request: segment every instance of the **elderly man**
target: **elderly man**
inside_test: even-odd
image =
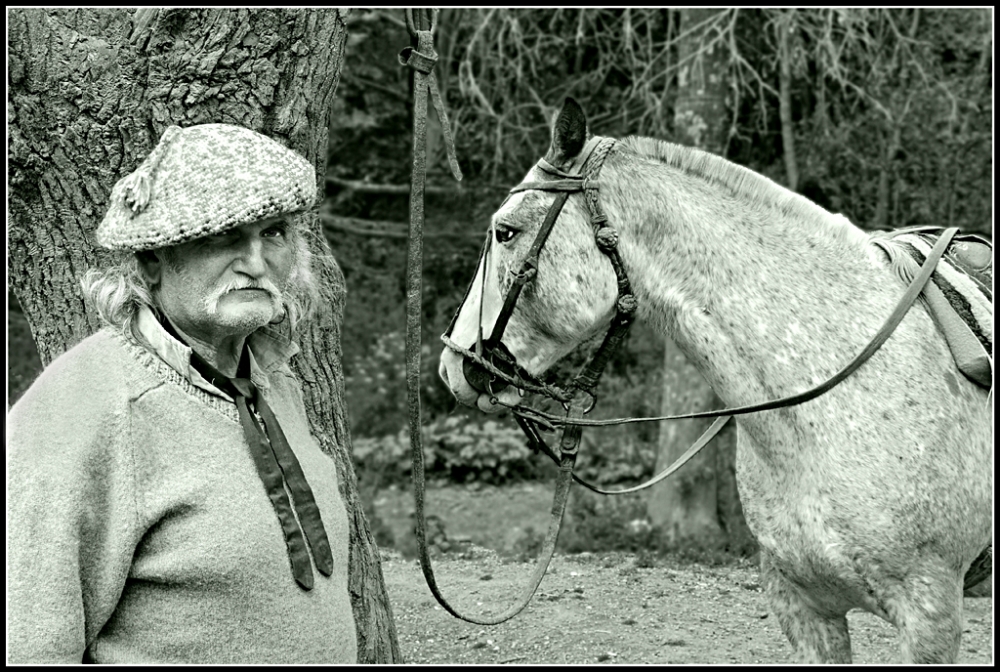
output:
[[[169,128],[145,162],[112,190],[110,210],[96,232],[100,245],[125,252],[118,268],[85,276],[84,289],[108,326],[53,361],[8,414],[8,662],[123,663],[356,663],[355,626],[347,587],[348,523],[334,463],[310,433],[301,390],[287,363],[299,348],[286,335],[308,315],[316,294],[310,258],[297,215],[315,204],[315,169],[303,158],[263,135],[228,124]]]

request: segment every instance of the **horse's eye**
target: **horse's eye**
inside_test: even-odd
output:
[[[495,238],[498,243],[506,243],[513,239],[517,232],[515,229],[501,226],[497,226],[495,229]]]

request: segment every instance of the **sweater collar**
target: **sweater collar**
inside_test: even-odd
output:
[[[192,384],[212,394],[231,400],[230,396],[204,379],[190,363],[192,350],[189,346],[173,336],[162,326],[150,307],[140,306],[136,322],[136,330],[153,352],[186,380]],[[268,389],[268,374],[285,365],[300,350],[297,344],[285,338],[274,329],[264,327],[252,333],[247,340],[250,351],[251,380],[260,389]]]

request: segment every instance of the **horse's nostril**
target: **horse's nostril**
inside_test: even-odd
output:
[[[481,393],[486,394],[495,393],[507,385],[502,381],[497,381],[495,376],[488,371],[480,364],[468,358],[463,358],[463,373],[468,384],[474,389]],[[491,390],[491,386],[496,389]]]
[[[463,357],[463,373],[469,385],[482,394],[487,394],[494,396],[510,386],[509,378],[516,378],[516,363],[513,355],[505,345],[501,342],[488,339],[482,343],[482,356],[474,358]],[[498,374],[485,368],[484,363],[488,363],[496,371],[502,372]]]

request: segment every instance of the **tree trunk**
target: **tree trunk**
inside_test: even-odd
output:
[[[779,115],[780,119],[784,161],[786,169],[787,187],[794,192],[798,189],[799,175],[797,158],[795,148],[791,98],[792,66],[791,34],[794,30],[796,9],[782,9],[775,25],[779,48]]]
[[[883,153],[877,186],[877,197],[873,228],[879,229],[893,228],[897,225],[890,217],[890,209],[892,204],[891,191],[896,171],[896,156],[901,146],[901,124],[897,123],[889,129],[888,138]]]
[[[816,95],[816,105],[814,117],[814,128],[823,139],[829,138],[831,131],[831,125],[830,114],[828,106],[827,90],[825,77],[821,68],[817,68],[816,78],[814,84]]]
[[[105,212],[111,187],[147,155],[167,126],[218,122],[242,125],[274,137],[314,162],[318,178],[325,176],[329,115],[342,68],[346,35],[346,10],[114,9],[18,10],[9,11],[9,280],[29,322],[44,365],[100,327],[98,316],[84,304],[78,280],[85,270],[107,261],[107,253],[93,246],[92,234]],[[351,525],[349,585],[357,626],[359,662],[401,662],[391,610],[384,586],[378,553],[358,499],[346,414],[339,339],[346,287],[336,266],[322,276],[326,308],[299,340],[303,352],[295,359],[313,432],[338,465],[340,484]],[[321,234],[318,217],[309,226]]]
[[[735,427],[731,421],[716,439],[674,476],[652,490],[646,502],[651,521],[662,529],[668,544],[708,548],[726,546],[741,551],[754,544],[746,526],[735,485]],[[704,46],[714,35],[705,25],[722,10],[712,9],[681,9],[681,34],[698,25],[702,27],[687,34],[678,47],[678,58],[684,64],[680,70],[675,115],[675,141],[719,154],[724,151],[729,127],[726,105],[727,81],[727,54],[720,45],[707,50]],[[706,382],[671,340],[665,341],[662,414],[676,414],[719,408],[722,404]],[[674,462],[712,422],[699,419],[661,424],[657,472]]]

